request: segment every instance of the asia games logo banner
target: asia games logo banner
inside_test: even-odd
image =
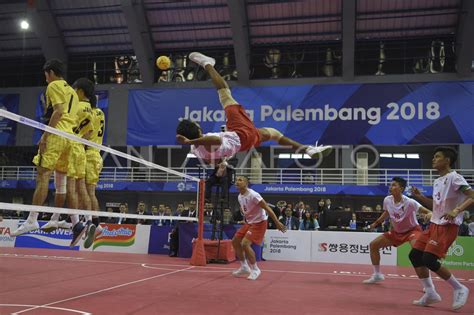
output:
[[[135,245],[136,231],[136,226],[132,225],[124,224],[125,225],[117,224],[105,224],[101,225],[103,229],[100,235],[99,234],[93,244],[93,250],[99,247],[104,246],[108,246],[129,247]]]

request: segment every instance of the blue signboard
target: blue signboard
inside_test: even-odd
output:
[[[15,145],[16,139],[16,129],[17,123],[14,121],[0,116],[0,145],[6,145],[10,146]],[[0,108],[16,114],[18,114],[19,108],[19,94],[0,94]]]
[[[231,89],[233,96],[245,109],[257,127],[272,127],[282,131],[285,135],[305,144],[312,144],[317,140],[324,144],[362,144],[389,145],[443,143],[474,143],[474,125],[471,120],[474,115],[474,82],[450,82],[371,84],[315,85],[268,87],[239,87]],[[151,89],[149,90],[129,90],[128,125],[127,144],[139,146],[152,145],[174,145],[176,127],[180,119],[189,119],[199,122],[204,132],[219,131],[221,125],[225,124],[226,118],[215,89]]]
[[[72,248],[69,247],[72,237],[72,230],[58,229],[50,233],[47,233],[39,229],[16,237],[15,243],[15,247],[38,248],[58,249],[75,250],[79,250],[79,245]],[[39,221],[40,227],[47,223],[46,221]],[[21,220],[19,224],[23,223]]]

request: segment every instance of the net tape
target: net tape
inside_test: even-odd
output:
[[[28,126],[48,132],[68,139],[74,141],[79,142],[85,145],[96,148],[102,151],[107,152],[144,165],[153,168],[184,178],[191,181],[199,182],[199,178],[173,170],[151,162],[125,153],[90,141],[46,125],[31,119],[25,117],[20,115],[15,114],[3,109],[0,109],[0,115],[6,118]]]
[[[6,203],[0,202],[0,209],[4,210],[19,211],[38,212],[53,213],[57,213],[71,215],[87,215],[104,217],[125,218],[133,219],[154,220],[165,220],[188,221],[193,221],[197,222],[198,218],[194,217],[174,216],[157,216],[151,215],[129,214],[111,212],[99,211],[78,210],[74,209],[31,205]]]

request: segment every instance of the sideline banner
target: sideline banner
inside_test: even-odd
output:
[[[72,236],[72,231],[70,230],[58,229],[49,233],[44,232],[40,229],[16,237],[15,247],[38,248],[58,249],[69,250],[79,250],[79,245],[72,248],[69,246],[71,242]],[[39,221],[40,228],[41,227],[48,222],[46,221]],[[18,220],[18,225],[24,222],[24,220]]]
[[[316,195],[327,194],[336,195],[340,194],[349,195],[378,196],[387,196],[389,187],[382,185],[361,186],[355,185],[335,185],[331,184],[325,185],[295,184],[254,184],[250,187],[257,192],[263,194],[277,194],[282,195],[286,194],[309,195]],[[151,191],[174,192],[196,192],[197,186],[195,182],[123,182],[104,182],[98,182],[97,190],[122,191],[126,190],[133,191]],[[36,184],[34,180],[0,180],[0,188],[7,189],[34,189]],[[417,186],[423,194],[429,196],[432,194],[432,186]],[[238,193],[234,185],[230,190],[231,193]],[[54,184],[52,181],[48,189],[54,189]]]
[[[163,226],[151,225],[150,232],[149,244],[148,253],[151,254],[164,254],[168,255],[170,248],[170,234],[172,230],[172,226]]]
[[[311,256],[311,261],[317,262],[338,263],[365,264],[371,264],[369,246],[370,242],[377,237],[381,233],[359,232],[325,232],[312,232]],[[395,247],[387,247],[380,250],[381,261],[381,265],[386,265],[397,266],[397,251]]]
[[[368,84],[312,85],[269,87],[237,87],[232,89],[233,98],[244,106],[257,128],[266,127],[276,128],[287,136],[305,144],[313,144],[318,138],[320,143],[329,144],[363,144],[388,145],[443,143],[474,143],[474,125],[471,118],[474,114],[474,81],[459,82]],[[199,122],[205,132],[218,132],[221,125],[225,124],[225,114],[220,103],[215,89],[155,89],[131,90],[129,94],[127,144],[138,146],[175,144],[175,130],[180,119],[189,119]]]
[[[17,123],[11,120],[4,117],[0,117],[0,145],[6,145],[10,146],[15,145],[16,141],[16,133]],[[16,114],[20,113],[19,112],[19,98],[20,98],[19,94],[0,94],[0,108]]]
[[[11,232],[15,230],[18,226],[18,224],[19,220],[5,220],[1,222],[0,223],[0,247],[14,247],[15,245],[15,237],[11,236]]]
[[[89,250],[101,252],[137,253],[144,254],[148,253],[148,246],[150,231],[150,225],[118,224],[106,224],[102,223],[101,225],[103,229],[101,234],[99,234],[90,249],[83,248],[83,242],[81,242],[81,250]]]
[[[456,240],[449,249],[445,259],[441,263],[450,269],[455,269],[474,270],[474,237],[462,236],[458,236]],[[397,248],[398,252],[397,257],[398,255],[397,262],[398,266],[411,266],[408,256],[411,249],[410,244],[405,244]]]
[[[290,230],[285,233],[283,233],[277,230],[267,230],[265,234],[263,253],[263,257],[268,260],[302,261],[311,261],[311,236],[312,232],[304,231],[294,231]]]

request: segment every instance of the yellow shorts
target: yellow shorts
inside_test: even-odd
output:
[[[86,182],[87,185],[95,185],[97,184],[99,180],[99,176],[103,166],[103,161],[99,151],[91,149],[87,149],[89,150],[86,150]]]
[[[86,155],[84,145],[80,143],[76,142],[72,142],[68,160],[67,176],[77,179],[81,179],[85,178],[86,172]]]
[[[34,157],[33,162],[36,166],[38,166],[51,170],[57,170],[66,172],[67,170],[68,157],[69,153],[70,141],[63,137],[54,134],[50,134],[46,141],[46,147],[45,152],[41,153],[38,150],[38,154]],[[62,167],[63,169],[58,169],[58,166]]]

